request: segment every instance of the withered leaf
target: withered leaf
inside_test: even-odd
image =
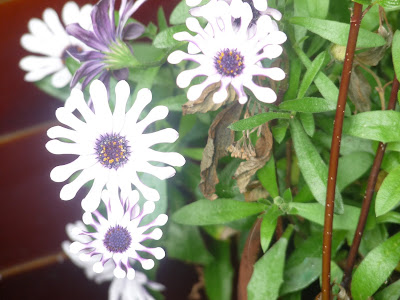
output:
[[[234,177],[237,181],[237,184],[241,193],[244,193],[252,177],[259,169],[263,167],[270,157],[273,144],[273,139],[272,134],[269,128],[268,123],[264,123],[261,128],[261,135],[257,141],[255,148],[256,156],[251,157],[246,161],[242,162],[239,166],[234,175]]]
[[[190,114],[201,113],[205,113],[209,111],[215,111],[219,109],[223,105],[228,104],[232,102],[237,100],[236,94],[233,88],[229,85],[228,92],[228,96],[226,100],[221,103],[214,103],[213,98],[214,93],[218,90],[220,86],[220,82],[211,85],[205,88],[201,96],[195,101],[189,101],[182,106],[182,111],[183,115]]]
[[[215,186],[219,181],[217,173],[218,160],[228,154],[227,147],[231,145],[234,140],[234,132],[227,127],[238,120],[239,120],[243,107],[237,100],[219,113],[215,118],[208,131],[208,140],[204,150],[200,168],[201,181],[199,186],[201,191],[206,198],[214,201],[218,197],[215,193]]]
[[[264,199],[268,197],[270,195],[269,194],[258,180],[257,180],[250,182],[247,186],[246,191],[244,195],[245,197],[245,201],[248,202],[258,201],[260,199]]]
[[[393,33],[390,27],[389,27],[388,31],[382,24],[378,29],[378,34],[382,36],[386,41],[386,44],[382,46],[378,47],[371,48],[363,52],[359,53],[355,56],[356,61],[358,61],[366,65],[371,66],[376,66],[383,57],[385,53],[386,50],[391,46],[393,37]]]
[[[349,87],[349,97],[355,106],[358,111],[361,112],[370,111],[371,107],[370,98],[372,89],[370,85],[365,77],[362,73],[360,69],[355,65],[353,67]]]

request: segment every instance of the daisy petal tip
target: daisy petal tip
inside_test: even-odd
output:
[[[253,4],[255,8],[259,11],[264,11],[268,9],[268,5],[267,0],[253,0]]]
[[[100,200],[101,195],[100,194],[98,195],[93,195],[90,197],[86,196],[82,201],[81,204],[82,208],[84,211],[89,213],[94,211],[98,208]],[[97,199],[99,200],[96,200]]]
[[[136,273],[134,269],[128,269],[127,272],[127,279],[132,280],[135,278]]]
[[[121,279],[125,278],[126,274],[127,273],[120,268],[115,268],[113,272],[114,276],[117,278]]]
[[[142,99],[140,100],[144,101],[148,103],[151,102],[152,98],[152,95],[151,91],[147,88],[143,88],[138,92],[137,97],[137,99]]]
[[[70,248],[69,246],[71,252],[75,254],[79,252],[81,249],[81,243],[77,242],[74,242],[70,244]]]
[[[60,194],[60,199],[66,201],[73,199],[75,197],[76,193],[73,189],[70,188],[69,184],[67,184],[61,189]]]
[[[226,90],[227,89],[223,89],[219,91],[214,93],[213,98],[213,102],[217,104],[224,102],[228,96],[228,94]]]
[[[180,63],[183,60],[185,52],[178,50],[173,52],[168,56],[168,58],[167,59],[170,64],[176,64]]]
[[[168,216],[166,214],[162,214],[158,216],[157,220],[157,224],[161,226],[165,225],[166,224],[168,220]]]
[[[155,210],[155,206],[154,202],[150,201],[146,201],[143,206],[143,214],[146,215],[150,214],[151,213]]]
[[[143,269],[148,270],[152,269],[154,266],[154,261],[150,259],[145,259],[147,260],[142,260],[141,263]]]
[[[244,104],[247,103],[248,99],[247,96],[240,96],[238,100],[240,104]]]
[[[163,234],[161,229],[160,228],[156,228],[156,230],[155,228],[151,235],[154,240],[159,240],[162,236]]]
[[[163,249],[159,247],[158,247],[154,249],[153,250],[153,254],[155,258],[159,260],[164,258],[166,254],[164,250],[165,249]]]
[[[62,182],[66,180],[63,170],[59,167],[54,167],[50,173],[50,179],[55,182]]]
[[[195,6],[201,3],[201,0],[186,0],[186,4],[191,7]]]
[[[124,94],[122,95],[130,94],[130,89],[129,84],[124,80],[122,80],[117,83],[115,88],[116,94]]]
[[[85,212],[82,217],[82,221],[86,224],[90,224],[94,221],[93,220],[91,213],[87,212]]]
[[[93,266],[93,271],[96,273],[102,273],[104,269],[102,262],[100,261],[101,262],[96,262]]]

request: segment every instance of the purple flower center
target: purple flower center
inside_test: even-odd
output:
[[[244,68],[244,58],[237,49],[232,50],[226,48],[218,53],[215,57],[214,65],[217,70],[221,75],[226,76],[234,77],[241,74]]]
[[[64,49],[61,55],[61,58],[64,65],[65,63],[67,58],[76,53],[80,53],[84,50],[79,46],[75,45],[70,45]]]
[[[126,251],[129,247],[131,243],[132,239],[132,238],[128,230],[118,225],[114,226],[116,227],[111,227],[107,232],[103,241],[104,245],[107,249],[109,251],[113,253],[122,253]]]
[[[101,135],[96,142],[95,150],[97,154],[98,161],[105,167],[109,169],[113,168],[116,170],[127,162],[130,154],[129,149],[130,148],[126,139],[118,134],[110,134]]]

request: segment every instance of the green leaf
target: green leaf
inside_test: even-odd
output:
[[[381,0],[377,2],[379,3],[378,4],[383,7],[387,9],[399,9],[400,7],[400,1],[398,0]]]
[[[349,24],[342,23],[334,21],[317,19],[308,17],[293,17],[289,20],[292,24],[299,25],[320,36],[334,43],[339,45],[346,46],[348,41],[350,26]],[[377,47],[385,45],[386,43],[385,39],[379,35],[360,28],[358,37],[357,42],[357,48],[364,48]]]
[[[254,270],[247,288],[248,296],[248,300],[263,300],[267,299],[272,300],[277,299],[279,295],[279,291],[280,287],[283,282],[284,261],[288,242],[288,238],[282,236],[257,262],[254,266]]]
[[[213,251],[212,252],[215,257],[215,261],[204,268],[205,288],[207,295],[210,300],[230,300],[232,296],[232,291],[233,269],[231,265],[230,256],[230,246],[229,242],[221,242],[213,241],[211,247]]]
[[[153,42],[153,46],[160,49],[171,48],[177,45],[179,42],[173,38],[173,35],[178,32],[187,31],[187,29],[186,25],[182,24],[183,25],[178,25],[171,27],[168,28],[158,33]]]
[[[295,99],[296,97],[299,86],[300,81],[301,69],[301,63],[294,55],[290,55],[289,57],[290,61],[289,80],[289,86],[284,96],[284,100]]]
[[[276,226],[278,217],[281,215],[281,211],[279,209],[276,205],[272,205],[266,212],[263,216],[263,219],[261,225],[260,231],[261,245],[264,252],[268,249],[269,246],[275,231]]]
[[[378,217],[388,212],[398,205],[400,201],[400,166],[399,166],[393,170],[387,175],[382,184],[377,194],[375,205],[375,212],[377,217]]]
[[[274,126],[271,128],[273,135],[274,139],[279,143],[281,143],[285,137],[289,125],[289,121],[286,119],[278,119],[278,124]]]
[[[372,165],[374,159],[373,155],[366,152],[354,152],[343,156],[339,159],[339,163],[337,179],[337,184],[340,190],[341,191],[350,184],[358,179],[367,172]]]
[[[159,105],[163,105],[167,106],[170,111],[182,112],[182,106],[186,101],[187,103],[187,98],[186,94],[181,94],[183,95],[172,96],[164,99],[158,102]]]
[[[323,66],[328,54],[324,51],[319,54],[314,60],[309,67],[304,75],[303,79],[299,88],[297,98],[303,98],[305,95],[308,89],[314,80],[316,76]]]
[[[192,16],[189,13],[189,11],[190,7],[186,5],[186,1],[184,0],[183,0],[175,7],[170,16],[170,24],[174,25],[183,24],[185,23],[187,18]]]
[[[372,250],[368,254],[360,264],[356,270],[353,276],[351,288],[351,293],[354,300],[363,300],[373,295],[387,279],[400,261],[400,233],[396,234]]]
[[[304,129],[308,136],[309,135],[311,137],[314,135],[315,131],[315,123],[313,115],[310,113],[300,113],[299,116],[300,119]]]
[[[201,161],[202,159],[204,148],[181,148],[183,149],[179,152],[185,157],[186,157],[190,158],[194,160]]]
[[[263,186],[271,196],[273,198],[279,196],[279,192],[276,175],[275,161],[273,156],[272,155],[270,159],[265,165],[265,166],[257,171],[257,176]]]
[[[268,112],[266,113],[262,113],[236,122],[227,127],[231,129],[231,130],[238,131],[249,130],[259,126],[271,120],[276,119],[287,119],[291,118],[291,114],[289,113],[272,112]]]
[[[280,294],[281,295],[287,294],[293,292],[298,291],[306,287],[316,280],[321,274],[322,264],[321,258],[310,257],[306,257],[300,264],[293,267],[289,269],[285,270],[284,277],[284,282],[281,289]]]
[[[157,14],[158,26],[160,31],[162,31],[168,28],[168,26],[164,11],[162,7],[163,6],[159,6]]]
[[[172,215],[172,220],[180,224],[193,225],[205,225],[222,224],[247,217],[262,212],[265,208],[264,204],[253,202],[244,202],[231,199],[219,199],[212,201],[203,199],[190,204],[182,208]]]
[[[203,241],[199,231],[197,227],[189,226],[179,225],[173,222],[170,222],[166,236],[165,246],[168,253],[168,257],[190,262],[195,263],[206,265],[212,262],[214,258],[213,257],[206,248]]]
[[[307,0],[308,11],[309,11],[310,16],[321,19],[325,19],[327,17],[329,9],[329,5],[330,1],[328,0]]]
[[[392,44],[392,55],[393,63],[395,71],[397,78],[400,78],[400,31],[398,30],[397,29],[393,37]]]
[[[380,141],[386,143],[396,141],[400,141],[400,113],[395,111],[368,111],[370,112],[365,112],[346,118],[343,125],[343,133],[362,138]]]
[[[328,101],[323,98],[311,97],[304,98],[285,101],[278,107],[284,110],[300,112],[307,113],[318,113],[323,112],[332,111],[336,109],[336,104],[331,101]]]
[[[400,280],[398,280],[385,288],[374,296],[374,299],[377,300],[396,300],[400,299]]]
[[[325,205],[327,184],[328,171],[327,167],[314,146],[303,129],[298,120],[293,120],[290,122],[291,130],[294,146],[298,160],[299,167],[306,182],[315,198],[320,204]],[[335,212],[340,214],[343,213],[343,201],[337,187],[336,186],[335,199]]]
[[[400,213],[392,211],[389,211],[389,212],[376,218],[376,222],[379,223],[389,223],[400,224]]]
[[[292,209],[289,214],[294,214],[299,215],[306,219],[318,224],[322,226],[324,225],[324,218],[325,208],[317,203],[301,203],[293,202],[288,205]],[[336,230],[342,229],[347,230],[355,230],[360,213],[360,209],[357,207],[346,205],[344,205],[344,213],[340,215],[334,215],[333,222],[333,229]]]

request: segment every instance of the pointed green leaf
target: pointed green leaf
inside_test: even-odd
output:
[[[398,30],[397,29],[393,37],[392,44],[392,55],[393,63],[395,71],[397,78],[400,78],[400,31]]]
[[[261,212],[265,209],[265,205],[257,202],[244,202],[231,199],[219,199],[212,201],[203,199],[185,206],[172,215],[172,220],[180,224],[193,225],[205,225],[222,224],[247,217]]]
[[[351,288],[351,293],[354,300],[364,300],[373,295],[388,278],[400,261],[400,233],[396,234],[369,252],[367,256],[362,261],[356,270],[353,276]]]
[[[328,171],[327,167],[314,146],[300,124],[298,120],[292,120],[290,123],[292,136],[295,150],[298,159],[298,163],[303,176],[315,198],[320,204],[325,205],[327,184]],[[343,201],[339,191],[336,187],[335,200],[335,212],[340,214],[343,213]]]
[[[393,170],[387,175],[382,184],[377,194],[375,205],[375,212],[378,217],[390,211],[400,203],[400,166],[399,166]]]
[[[266,212],[263,216],[263,220],[262,221],[260,230],[261,244],[262,248],[264,252],[268,249],[269,246],[275,231],[276,226],[278,217],[281,215],[281,211],[279,209],[276,205],[272,205]]]
[[[374,158],[372,154],[365,152],[354,152],[343,156],[339,159],[339,163],[337,179],[337,185],[341,191],[350,184],[358,179],[367,172],[372,165]]]
[[[396,300],[400,299],[400,280],[398,280],[385,288],[374,296],[374,299],[377,300]]]
[[[285,101],[278,107],[284,110],[300,112],[309,113],[316,113],[323,112],[332,111],[336,109],[336,104],[331,101],[328,101],[323,98],[311,97],[304,98],[298,99],[293,100]]]
[[[324,218],[325,208],[317,203],[299,203],[293,202],[289,204],[291,209],[290,214],[294,214],[302,216],[302,217],[318,224],[322,226],[324,225]],[[333,222],[333,229],[337,230],[341,229],[348,230],[355,230],[360,213],[360,209],[357,207],[346,205],[344,205],[344,213],[340,215],[335,215]]]
[[[279,291],[280,287],[283,282],[284,261],[288,242],[288,237],[282,236],[257,262],[254,266],[254,271],[247,288],[248,296],[248,300],[263,300],[267,299],[272,300],[277,299],[279,295]]]
[[[238,131],[249,130],[259,126],[271,120],[276,119],[289,119],[292,115],[289,113],[272,112],[268,112],[266,113],[262,113],[236,122],[227,127],[233,130]]]
[[[385,143],[395,141],[400,141],[400,113],[395,111],[370,111],[357,114],[347,118],[344,120],[343,129],[343,133],[361,138],[374,140],[383,142]]]
[[[263,186],[271,196],[273,198],[279,196],[279,191],[277,182],[276,173],[275,161],[273,156],[271,156],[270,160],[266,163],[264,167],[257,171],[257,176]]]
[[[292,24],[299,25],[320,36],[334,43],[340,45],[345,46],[347,45],[350,26],[349,24],[342,23],[334,21],[317,19],[308,17],[293,17],[289,20]],[[360,28],[358,37],[357,42],[357,47],[360,48],[378,47],[386,44],[384,38],[379,35]]]
[[[187,31],[187,29],[186,25],[182,24],[183,25],[177,25],[166,29],[157,34],[153,42],[153,46],[157,48],[163,49],[166,48],[171,48],[177,45],[179,42],[173,38],[173,35],[178,32]]]
[[[300,113],[299,116],[300,119],[304,129],[308,136],[309,135],[311,137],[314,135],[315,131],[315,123],[314,119],[313,114],[309,113]]]

